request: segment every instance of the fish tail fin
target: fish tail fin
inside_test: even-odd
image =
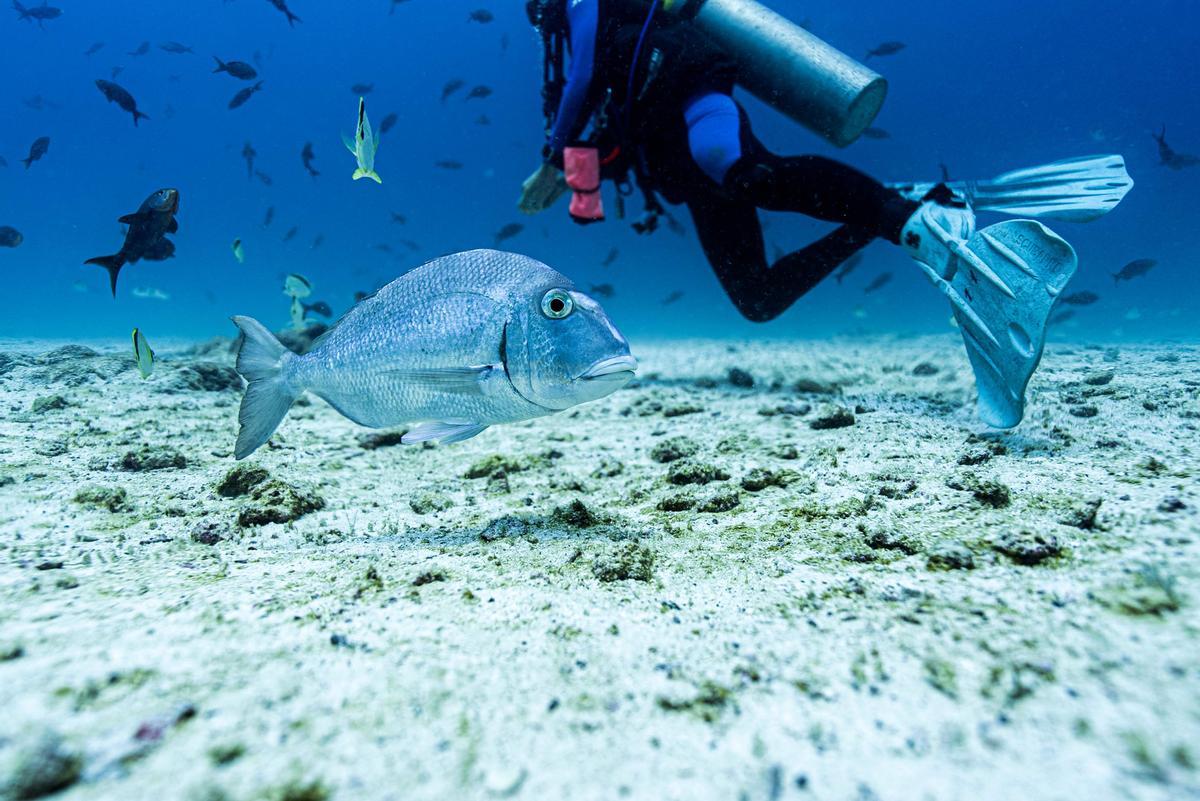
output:
[[[274,432],[300,393],[290,386],[284,378],[284,366],[295,356],[275,336],[256,320],[243,316],[231,318],[243,333],[243,341],[237,354],[236,369],[248,382],[239,411],[239,428],[235,448],[235,458],[239,460],[248,456],[267,441]]]
[[[1120,280],[1121,280],[1120,273],[1118,272],[1116,273],[1111,273],[1111,274],[1114,279],[1114,285],[1119,284]]]
[[[19,13],[19,20],[28,19],[29,15],[28,10],[17,0],[13,0],[12,4],[14,9]]]
[[[217,73],[221,72],[226,71],[226,66],[224,62],[220,59],[214,55],[213,57],[216,62],[217,66],[213,71],[213,73]]]
[[[135,109],[132,113],[135,127],[137,127],[139,119],[145,119],[149,120],[150,118],[147,114]]]
[[[85,264],[93,264],[101,266],[109,273],[111,289],[114,299],[116,295],[117,278],[121,269],[126,263],[125,259],[120,253],[109,256],[96,257],[86,261]]]
[[[356,169],[352,177],[354,181],[363,178],[369,178],[382,185],[382,180],[374,170],[367,170],[360,167]]]
[[[30,169],[31,165],[35,160],[31,157],[21,160],[27,170]]]
[[[303,22],[300,18],[289,10],[285,9],[285,13],[290,27],[294,27],[294,22]]]

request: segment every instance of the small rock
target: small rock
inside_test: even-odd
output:
[[[268,471],[262,467],[246,464],[239,464],[230,469],[216,488],[217,494],[228,498],[238,497],[248,494],[254,488],[270,478]]]
[[[525,465],[518,461],[498,454],[494,454],[483,459],[470,466],[463,476],[470,479],[490,477],[520,472],[526,469]]]
[[[1095,418],[1099,413],[1099,409],[1095,405],[1087,404],[1071,406],[1068,411],[1073,416],[1080,418]]]
[[[446,494],[429,491],[420,493],[411,498],[409,502],[410,507],[414,513],[423,515],[446,510],[454,506],[454,500]]]
[[[1004,533],[1000,539],[993,543],[993,548],[1019,564],[1030,566],[1039,564],[1049,559],[1061,556],[1064,552],[1064,548],[1053,534],[1036,533],[1022,530]]]
[[[66,345],[43,354],[38,358],[38,362],[45,365],[50,365],[73,361],[90,359],[99,356],[98,352],[90,348],[79,345]]]
[[[667,476],[668,482],[675,485],[705,484],[715,481],[726,480],[730,477],[728,473],[718,467],[693,461],[680,461],[672,464]]]
[[[238,524],[243,527],[260,526],[272,523],[286,523],[297,519],[308,513],[324,508],[326,502],[319,494],[275,479],[271,479],[255,487],[251,494],[251,504],[243,508],[238,514]]]
[[[972,552],[965,546],[960,543],[951,541],[945,541],[934,545],[928,550],[927,567],[932,570],[969,570],[975,568],[975,561]]]
[[[60,560],[48,560],[37,564],[34,569],[41,571],[55,570],[62,569],[64,565],[64,562]]]
[[[180,367],[176,373],[175,383],[178,388],[195,391],[217,392],[242,389],[243,383],[242,378],[234,368],[207,361],[199,361]]]
[[[776,471],[760,467],[751,469],[740,481],[742,488],[750,492],[757,492],[770,487],[785,487],[794,480],[794,475],[789,471]]]
[[[950,488],[962,491],[969,491],[977,501],[993,508],[1002,508],[1008,506],[1011,501],[1011,493],[1009,488],[999,481],[992,479],[980,479],[972,473],[967,473],[958,479],[951,479],[946,483]]]
[[[607,458],[601,460],[600,464],[590,473],[591,477],[597,479],[614,477],[623,473],[625,468],[623,463],[615,459]]]
[[[740,503],[740,495],[735,489],[727,489],[719,492],[705,501],[698,507],[700,512],[711,513],[721,513],[729,511],[737,507]]]
[[[588,528],[600,522],[600,518],[590,510],[579,499],[575,499],[568,505],[555,508],[551,517],[554,522],[576,528]]]
[[[211,519],[201,519],[192,528],[190,534],[192,540],[201,544],[212,546],[225,539],[229,539],[230,531],[228,525]]]
[[[1158,511],[1166,513],[1172,513],[1181,511],[1187,508],[1186,504],[1178,497],[1170,496],[1159,503],[1157,507]]]
[[[1102,370],[1089,373],[1083,378],[1083,383],[1093,386],[1103,386],[1109,384],[1115,376],[1115,370]]]
[[[922,362],[914,366],[911,372],[914,376],[926,377],[935,375],[939,372],[939,368],[931,363],[927,362]]]
[[[182,453],[170,446],[158,446],[144,445],[136,450],[127,451],[117,464],[118,469],[125,471],[134,472],[168,469],[183,469],[187,467],[187,460]]]
[[[45,730],[35,735],[19,746],[6,773],[8,776],[5,789],[11,798],[21,800],[42,798],[65,789],[75,783],[80,777],[84,763],[82,755],[64,742],[61,736],[51,730]]]
[[[422,586],[433,583],[444,582],[449,579],[445,571],[438,569],[434,569],[420,573],[412,581],[412,586]]]
[[[806,377],[797,380],[794,384],[792,388],[794,392],[802,394],[833,394],[837,393],[839,389],[837,385],[833,383],[824,382]]]
[[[823,430],[847,427],[855,424],[855,416],[851,411],[839,405],[833,404],[824,404],[817,410],[815,418],[809,422],[810,429]]]
[[[892,531],[884,530],[870,533],[867,538],[868,547],[879,550],[895,550],[910,555],[917,553],[920,549],[908,535],[898,534]]]
[[[682,403],[667,407],[662,410],[663,417],[672,418],[700,413],[704,411],[703,407],[694,404],[686,403]]]
[[[387,447],[397,446],[402,444],[402,438],[407,431],[401,430],[392,430],[394,431],[373,432],[360,435],[357,440],[360,447],[364,449],[371,450]]]
[[[728,369],[727,378],[730,384],[736,387],[748,389],[753,388],[755,381],[751,374],[745,370],[735,367]]]
[[[694,507],[697,502],[695,497],[686,493],[681,493],[668,496],[658,503],[656,508],[661,511],[672,512],[679,512],[688,510]]]
[[[652,579],[655,556],[652,550],[635,542],[630,541],[611,545],[596,556],[593,561],[592,568],[593,575],[601,582],[632,580],[647,582]]]
[[[127,493],[124,488],[118,487],[95,486],[93,487],[86,487],[78,491],[74,497],[75,502],[86,507],[106,509],[112,513],[132,511],[132,505],[128,500]]]
[[[479,537],[483,542],[491,542],[507,538],[522,537],[528,535],[534,528],[533,523],[527,519],[511,515],[507,515],[490,521],[484,529],[480,532]]]
[[[774,447],[768,451],[768,455],[785,460],[794,460],[799,458],[799,453],[798,449],[794,444],[788,443],[783,443]]]
[[[54,395],[36,398],[32,403],[30,410],[33,414],[42,414],[49,411],[61,410],[67,408],[69,404],[63,395]]]
[[[650,452],[650,458],[654,461],[660,463],[669,463],[696,454],[699,446],[691,439],[681,436],[667,438],[655,445]]]
[[[1096,527],[1098,512],[1103,502],[1102,498],[1097,497],[1073,504],[1059,522],[1063,524],[1090,531]]]

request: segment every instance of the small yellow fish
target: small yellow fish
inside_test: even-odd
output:
[[[284,293],[289,296],[295,298],[306,298],[311,294],[312,290],[311,282],[302,275],[293,273],[288,275],[285,280]]]
[[[232,244],[232,252],[239,263],[244,263],[244,251],[242,241],[240,238],[236,238]]]
[[[153,371],[155,355],[141,331],[135,327],[132,332],[132,339],[135,363],[142,379],[147,379]]]
[[[343,134],[343,140],[346,147],[356,159],[356,169],[352,176],[353,180],[368,178],[382,184],[381,178],[375,171],[374,167],[375,157],[378,146],[378,141],[371,128],[365,109],[365,99],[360,96],[356,132],[353,140]]]

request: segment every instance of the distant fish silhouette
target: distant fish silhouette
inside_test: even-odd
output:
[[[364,95],[370,93],[374,87],[374,83],[357,83],[351,86],[350,90],[353,94],[360,95]]]
[[[496,232],[494,239],[494,243],[497,247],[503,242],[516,236],[524,230],[524,225],[520,223],[508,223]]]
[[[449,81],[443,86],[440,100],[444,102],[452,95],[461,89],[465,84],[464,80],[455,78]]]
[[[285,0],[267,0],[270,4],[282,13],[286,15],[289,26],[294,28],[294,23],[303,21],[299,17],[292,13],[286,4]]]
[[[224,62],[219,58],[214,56],[217,66],[212,73],[217,73],[224,72],[237,79],[242,80],[252,80],[256,78],[258,74],[257,70],[248,63],[234,60],[235,61]]]
[[[864,60],[874,57],[880,57],[893,55],[905,49],[907,45],[903,42],[897,41],[886,41],[875,47],[869,50]]]
[[[868,127],[862,131],[862,136],[869,139],[878,140],[885,140],[891,138],[891,134],[884,129],[877,127]]]
[[[1090,291],[1079,291],[1061,297],[1058,302],[1061,304],[1075,306],[1085,306],[1093,304],[1100,299],[1099,295]]]
[[[1167,143],[1165,139],[1165,124],[1159,134],[1152,134],[1158,145],[1160,160],[1162,165],[1174,170],[1180,170],[1200,164],[1200,157],[1194,155],[1176,152]]]
[[[146,55],[149,51],[151,46],[148,41],[144,41],[133,51],[128,52],[127,55],[135,57],[140,57]]]
[[[860,251],[855,253],[845,260],[840,268],[834,275],[835,280],[839,284],[862,263],[863,255]]]
[[[232,98],[228,105],[229,110],[235,109],[245,104],[254,94],[262,89],[263,81],[259,81],[252,86],[242,89]]]
[[[1114,283],[1118,283],[1123,280],[1127,281],[1146,274],[1157,265],[1157,261],[1153,259],[1139,259],[1130,262],[1123,267],[1120,271],[1112,274],[1114,278]]]
[[[677,302],[684,297],[684,291],[676,290],[670,293],[661,301],[661,305],[666,306]]]
[[[620,254],[619,250],[615,247],[612,247],[601,263],[602,266],[607,267],[612,265],[618,258]]]
[[[879,275],[864,288],[864,295],[878,290],[890,282],[893,277],[893,273],[889,271]]]

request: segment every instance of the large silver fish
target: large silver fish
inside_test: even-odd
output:
[[[237,371],[249,382],[240,407],[235,457],[242,460],[269,439],[294,401],[308,389],[351,420],[373,428],[419,423],[402,437],[406,443],[434,440],[451,443],[475,436],[490,425],[544,416],[610,394],[632,378],[637,365],[626,341],[595,300],[575,289],[569,279],[539,261],[517,254],[490,250],[474,250],[438,258],[401,276],[355,306],[303,356],[290,352],[259,322],[247,317],[233,317],[245,337],[237,358]]]

